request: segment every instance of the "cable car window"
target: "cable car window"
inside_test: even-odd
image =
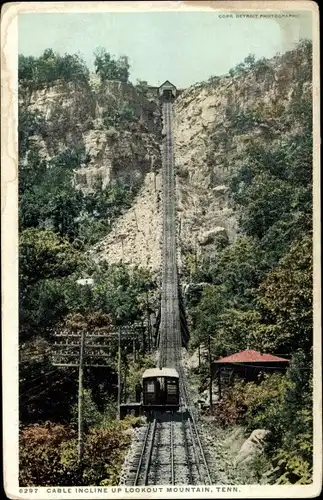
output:
[[[154,381],[149,381],[148,383],[147,381],[146,388],[146,392],[153,393],[155,392],[155,386]]]
[[[176,381],[172,380],[168,380],[167,383],[167,390],[168,394],[177,394],[177,386]]]

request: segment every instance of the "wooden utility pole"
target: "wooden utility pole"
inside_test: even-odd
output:
[[[122,393],[121,388],[121,342],[123,338],[137,340],[139,331],[142,329],[142,324],[134,324],[122,327],[118,327],[116,331],[111,332],[101,328],[98,334],[87,333],[85,329],[81,328],[77,333],[67,331],[54,334],[56,338],[53,353],[53,365],[61,367],[73,367],[78,368],[78,463],[82,464],[84,445],[84,389],[83,384],[85,367],[98,367],[105,368],[109,366],[100,361],[98,363],[97,358],[110,358],[110,356],[106,351],[107,347],[111,352],[111,342],[118,340],[118,417],[120,420],[120,409]]]
[[[208,337],[208,348],[209,366],[209,391],[210,409],[211,409],[213,405],[213,400],[212,381],[212,367],[211,348],[211,339],[209,334]]]
[[[85,332],[86,331],[82,330],[81,335],[80,349],[79,368],[79,374],[78,397],[78,462],[81,463],[83,456],[83,416],[83,402],[84,398],[83,385],[83,372],[84,358],[85,336]]]
[[[118,418],[120,421],[120,416],[121,396],[121,327],[119,327],[118,330],[118,395],[117,399],[118,409]]]
[[[107,367],[108,365],[89,360],[92,358],[99,359],[110,357],[104,350],[110,345],[105,342],[111,337],[110,333],[105,332],[98,335],[92,334],[88,334],[84,328],[80,328],[81,331],[76,333],[64,332],[55,334],[55,339],[53,354],[53,365],[61,367],[73,367],[78,368],[78,463],[82,463],[84,446],[83,440],[84,432],[84,383],[84,367]],[[87,343],[87,339],[94,343]]]
[[[150,353],[152,349],[152,328],[150,315],[149,298],[149,294],[147,289],[146,292],[146,307],[147,321],[147,325],[148,345],[148,352]]]
[[[121,416],[120,405],[121,407],[122,393],[121,387],[122,377],[122,368],[121,363],[122,359],[121,354],[121,346],[123,338],[124,339],[136,341],[138,334],[135,330],[139,330],[143,327],[137,323],[130,325],[120,326],[117,328],[117,332],[112,333],[108,336],[112,339],[116,339],[117,337],[118,343],[118,357],[117,366],[118,378],[117,401],[117,416],[119,420]]]
[[[222,397],[221,378],[221,368],[219,368],[218,371],[217,375],[218,377],[218,397],[220,401]]]

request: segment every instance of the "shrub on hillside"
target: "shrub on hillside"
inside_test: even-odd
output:
[[[244,400],[242,388],[242,384],[237,384],[229,389],[224,396],[220,401],[212,410],[212,414],[215,416],[217,423],[224,427],[230,425],[238,424],[242,419],[243,414],[245,411]]]
[[[80,467],[77,462],[77,434],[71,427],[51,424],[29,426],[22,430],[20,437],[20,461],[19,482],[21,486],[60,486],[81,484],[86,485],[110,485],[117,484],[118,478],[123,462],[125,453],[131,439],[129,433],[125,432],[126,427],[133,424],[133,422],[120,423],[115,421],[108,427],[102,428],[92,428],[85,437],[83,462]]]
[[[29,426],[22,430],[20,437],[19,458],[20,465],[19,476],[19,484],[22,486],[48,486],[72,484],[73,478],[71,475],[72,470],[71,466],[67,467],[61,463],[61,454],[63,446],[67,443],[76,442],[76,433],[71,427],[60,425],[52,425],[50,423],[43,425],[35,425]]]

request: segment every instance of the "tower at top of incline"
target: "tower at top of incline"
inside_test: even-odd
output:
[[[176,98],[177,90],[175,86],[169,81],[167,80],[159,87],[158,92],[160,98],[165,101],[172,101]]]

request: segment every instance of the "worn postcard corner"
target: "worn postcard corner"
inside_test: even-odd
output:
[[[2,9],[1,43],[2,275],[4,478],[6,495],[12,499],[307,498],[318,496],[322,486],[321,309],[320,227],[319,26],[317,3],[309,1],[107,2],[9,2]]]

